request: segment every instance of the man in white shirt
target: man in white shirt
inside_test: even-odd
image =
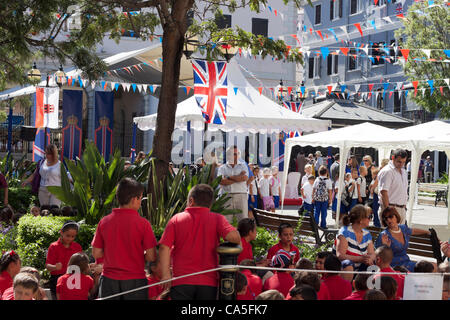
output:
[[[228,209],[236,209],[241,211],[241,213],[236,215],[238,221],[244,218],[248,218],[247,179],[248,181],[249,175],[247,165],[243,162],[239,162],[240,152],[236,146],[231,146],[226,150],[227,162],[218,168],[218,176],[223,176],[220,184],[222,191],[228,193],[231,197],[226,205]]]
[[[392,160],[378,173],[380,206],[379,216],[381,217],[381,214],[384,209],[389,206],[395,207],[401,218],[400,224],[404,224],[406,221],[406,206],[408,199],[408,178],[407,173],[404,167],[407,159],[407,152],[402,149],[398,149],[393,152]]]

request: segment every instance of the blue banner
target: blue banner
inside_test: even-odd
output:
[[[112,149],[113,131],[113,124],[114,114],[113,110],[114,102],[114,92],[105,92],[95,91],[95,130],[94,135],[95,139],[95,143],[101,154],[108,163],[110,154],[114,151]]]
[[[61,148],[61,159],[66,158],[70,160],[74,160],[78,157],[81,157],[82,143],[82,104],[83,92],[76,90],[63,90],[63,122]]]
[[[50,144],[50,137],[49,132],[45,129],[47,128],[38,128],[36,132],[35,140],[33,144],[33,154],[32,159],[35,163],[43,159],[45,159],[45,133],[47,133],[47,144]],[[35,126],[36,116],[36,94],[34,93],[30,96],[32,96],[32,102],[33,104],[31,110],[32,110],[31,117],[31,123],[34,127]]]

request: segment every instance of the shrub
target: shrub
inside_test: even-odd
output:
[[[28,210],[31,206],[38,202],[37,196],[33,195],[30,188],[14,187],[8,187],[8,203],[14,210],[16,213],[20,209]],[[0,190],[0,197],[3,201],[3,192],[4,191]]]
[[[16,235],[17,237],[17,227],[13,227],[6,230],[2,232],[0,232],[0,252],[2,252],[12,250],[17,250]]]
[[[72,217],[48,216],[41,216],[35,217],[29,214],[22,217],[19,221],[17,228],[17,252],[21,258],[23,266],[32,266],[43,272],[43,277],[45,278],[49,275],[45,268],[46,253],[51,243],[58,240],[60,234],[60,230],[65,222],[73,219]],[[75,241],[81,245],[84,251],[89,248],[96,229],[96,226],[81,223],[78,235]]]

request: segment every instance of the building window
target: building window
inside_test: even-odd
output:
[[[342,13],[343,9],[342,4],[342,0],[330,0],[330,20],[333,20],[337,19],[342,18]]]
[[[268,19],[254,18],[252,18],[252,33],[255,35],[260,35],[264,37],[267,37],[268,35]]]
[[[327,60],[327,75],[338,74],[338,61],[339,55],[328,55]]]
[[[395,91],[394,92],[394,113],[400,113],[401,111],[401,96],[399,91],[397,90]]]
[[[356,50],[356,49],[353,48],[349,50],[348,57],[348,69],[349,71],[356,70],[360,68],[360,62],[359,55]]]
[[[314,57],[314,78],[320,78],[321,72],[321,64],[322,58],[321,56],[318,56]]]
[[[308,78],[310,79],[314,78],[314,57],[309,57],[308,62]]]
[[[224,29],[231,28],[231,15],[223,15],[221,16],[216,16],[215,20],[216,26],[217,24],[218,29]]]
[[[370,55],[371,56],[373,57],[372,64],[373,65],[383,65],[384,63],[384,59],[382,58],[386,55],[385,48],[385,44],[384,42],[380,42],[378,43],[374,43],[371,48]]]
[[[382,110],[384,109],[383,100],[382,92],[378,92],[376,96],[376,101],[377,109]]]
[[[308,76],[311,80],[312,79],[320,78],[321,68],[321,56],[316,56],[314,57],[310,57],[308,60]]]
[[[391,62],[392,63],[396,62],[398,59],[397,53],[395,49],[396,42],[394,38],[393,40],[391,40],[389,51],[389,54]]]
[[[360,12],[361,10],[360,0],[350,0],[350,14],[352,15]]]
[[[321,5],[316,5],[315,8],[315,25],[320,24],[321,22]]]

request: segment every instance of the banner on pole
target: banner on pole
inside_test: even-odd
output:
[[[69,160],[73,160],[77,157],[81,157],[82,139],[82,101],[83,95],[82,91],[74,90],[63,90],[63,123],[61,147],[61,158],[68,158]]]
[[[113,128],[113,123],[114,115],[113,117],[114,96],[114,92],[105,92],[95,91],[95,130],[94,135],[95,143],[101,154],[104,158],[107,163],[109,161],[109,157],[112,152]]]
[[[36,98],[35,121],[35,127],[38,128],[45,127],[54,129],[58,128],[59,92],[59,88],[47,87],[36,87]]]

